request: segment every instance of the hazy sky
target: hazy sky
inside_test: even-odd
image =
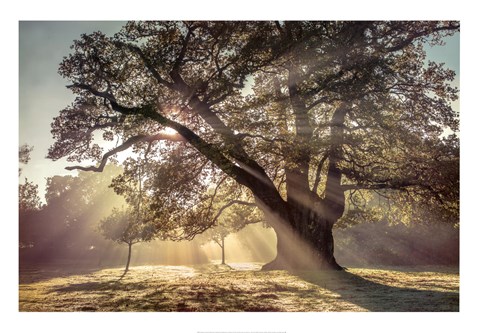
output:
[[[54,162],[45,158],[49,146],[54,142],[50,133],[50,124],[59,111],[73,102],[74,96],[65,86],[70,83],[60,77],[57,71],[62,58],[70,53],[70,46],[73,40],[78,38],[83,33],[89,33],[99,30],[111,36],[119,30],[123,22],[115,21],[20,21],[19,28],[19,145],[26,143],[34,146],[29,164],[24,166],[20,182],[26,177],[39,185],[40,194],[42,195],[46,183],[44,178],[59,174],[75,174],[75,171],[68,171],[64,169],[66,165],[64,160]],[[459,82],[459,33],[446,40],[447,44],[443,47],[427,48],[429,58],[439,62],[445,62],[447,66],[457,72],[456,84]]]

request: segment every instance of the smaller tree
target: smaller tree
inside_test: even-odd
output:
[[[111,215],[101,220],[98,228],[101,234],[107,239],[120,243],[124,243],[128,245],[128,255],[124,273],[122,277],[128,272],[131,259],[132,246],[137,243],[144,241],[150,241],[156,236],[155,227],[151,220],[134,208],[129,207],[125,209],[120,209],[114,208]]]
[[[232,200],[227,203],[218,211],[217,215],[214,219],[215,226],[205,231],[200,237],[201,241],[207,242],[212,241],[220,247],[221,251],[221,264],[226,265],[225,257],[225,238],[231,234],[239,231],[249,224],[257,223],[262,221],[259,215],[259,213],[254,204],[238,200]]]
[[[128,245],[128,253],[126,265],[124,273],[122,277],[128,272],[131,258],[131,250],[133,245],[140,242],[148,242],[161,235],[165,231],[167,227],[150,207],[151,205],[151,195],[144,188],[145,174],[149,173],[149,162],[147,156],[149,150],[148,148],[143,158],[139,156],[136,160],[132,158],[127,158],[124,162],[124,173],[112,179],[111,186],[118,195],[123,195],[127,204],[127,208],[117,209],[113,209],[112,214],[106,218],[100,221],[99,228],[100,233],[107,239],[120,243],[124,243]]]

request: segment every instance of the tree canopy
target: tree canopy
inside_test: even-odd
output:
[[[130,22],[112,38],[100,32],[82,35],[72,46],[72,52],[60,65],[59,73],[72,83],[68,86],[77,96],[73,104],[61,111],[52,124],[52,132],[55,142],[47,155],[55,160],[66,156],[69,161],[93,160],[98,163],[89,167],[73,166],[68,168],[101,172],[109,159],[119,152],[131,147],[138,153],[149,151],[152,165],[144,188],[149,194],[153,211],[166,222],[178,226],[179,235],[188,238],[210,227],[219,207],[213,204],[219,188],[229,187],[233,196],[242,194],[248,204],[255,203],[264,213],[267,221],[277,232],[277,258],[269,267],[311,266],[313,261],[322,267],[339,268],[333,255],[332,227],[345,211],[346,194],[363,190],[401,190],[422,198],[452,214],[458,214],[458,115],[450,107],[459,92],[450,84],[456,74],[442,65],[426,60],[425,45],[442,44],[442,37],[459,32],[459,22],[441,21],[229,22],[158,22]],[[105,152],[102,146],[107,141],[118,142]],[[453,135],[441,136],[448,129]]]
[[[130,246],[142,241],[149,241],[158,236],[162,228],[166,228],[167,224],[158,223],[158,219],[149,209],[145,209],[146,197],[143,185],[143,181],[145,177],[145,163],[140,158],[136,161],[130,158],[126,163],[128,167],[122,174],[114,178],[110,185],[117,194],[123,195],[127,206],[123,206],[122,209],[114,208],[109,216],[102,219],[98,226],[100,233],[107,239],[120,243],[124,243]]]

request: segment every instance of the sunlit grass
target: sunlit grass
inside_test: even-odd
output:
[[[142,266],[132,267],[130,272],[121,280],[122,268],[78,272],[59,271],[55,272],[30,269],[21,272],[20,291],[20,311],[246,311],[454,311],[458,311],[459,293],[459,272],[431,269],[425,271],[373,269],[351,269],[342,273],[296,272],[274,271],[266,272],[258,271],[259,264],[242,263],[230,265],[164,266]]]

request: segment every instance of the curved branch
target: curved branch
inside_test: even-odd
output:
[[[186,141],[181,135],[177,134],[172,134],[160,133],[155,135],[139,135],[131,137],[119,146],[105,153],[98,167],[92,166],[85,167],[81,166],[71,166],[64,168],[67,170],[78,170],[87,171],[102,172],[107,162],[108,158],[115,154],[125,150],[129,148],[133,145],[139,142],[146,142],[151,143],[155,141],[163,140],[176,141]]]
[[[322,103],[324,103],[328,101],[328,99],[327,97],[324,97],[320,98],[316,100],[310,104],[305,107],[307,108],[305,109],[310,110],[316,106]]]
[[[212,209],[215,197],[216,197],[218,189],[219,189],[222,184],[227,178],[227,176],[224,176],[218,183],[216,187],[215,188],[213,195],[211,197],[210,203],[208,209],[209,213],[211,209]]]
[[[106,128],[113,127],[119,124],[119,122],[117,121],[113,121],[102,124],[96,124],[89,128],[85,131],[85,135],[89,135],[93,133],[93,132],[97,130]]]
[[[141,115],[157,122],[164,126],[169,127],[175,130],[190,144],[224,172],[233,178],[240,184],[252,188],[258,184],[259,180],[274,188],[273,184],[266,174],[265,170],[255,161],[248,156],[240,146],[229,150],[230,155],[238,162],[236,163],[232,162],[216,145],[207,142],[202,138],[190,129],[182,124],[168,118],[157,112],[157,107],[154,103],[136,107],[126,107],[118,104],[114,96],[104,92],[100,92],[89,85],[81,84],[75,84],[71,86],[86,90],[96,96],[106,98],[110,103],[113,110],[125,115]],[[219,125],[229,131],[227,138],[237,139],[232,130],[223,123]],[[209,116],[215,116],[214,122],[221,121],[207,106],[206,110]],[[207,105],[203,104],[200,108],[200,110]],[[96,171],[94,167],[90,170]],[[195,96],[197,102],[199,98]]]
[[[445,203],[441,196],[439,192],[435,190],[432,186],[420,182],[410,181],[406,181],[392,184],[386,183],[364,184],[354,184],[342,185],[342,189],[345,191],[356,190],[379,190],[383,189],[400,190],[405,190],[409,187],[416,186],[424,189],[430,192],[440,204],[444,205]]]
[[[244,201],[240,200],[233,200],[231,201],[220,208],[213,220],[212,224],[215,224],[218,219],[224,211],[226,209],[235,204],[239,204],[248,206],[252,207],[256,207],[257,205],[254,203]]]
[[[65,87],[69,89],[74,88],[76,88],[86,90],[98,97],[101,97],[106,99],[111,102],[115,100],[114,96],[110,93],[106,92],[102,92],[95,89],[91,86],[86,84],[80,83],[74,83]]]
[[[266,137],[262,135],[256,134],[243,133],[239,133],[235,135],[237,136],[236,137],[241,140],[246,137],[251,138],[258,138],[270,143],[281,142],[286,142],[285,140],[276,138],[271,139]]]
[[[313,193],[317,193],[318,187],[320,183],[321,177],[321,172],[323,168],[323,166],[325,162],[328,157],[328,151],[322,158],[320,161],[316,171],[315,179],[314,184],[312,190]]]
[[[391,189],[400,189],[412,186],[423,186],[420,184],[415,182],[407,181],[403,181],[405,182],[394,183],[396,184],[390,183],[384,183],[362,184],[351,184],[343,185],[341,186],[343,190],[343,191],[358,190],[368,190]]]
[[[222,248],[223,248],[222,244],[215,238],[211,239],[219,246]]]
[[[410,34],[406,39],[401,41],[397,44],[392,46],[385,49],[386,52],[395,52],[400,50],[406,47],[412,43],[415,39],[427,36],[432,33],[437,32],[446,31],[457,30],[460,28],[460,24],[455,23],[445,26],[437,27],[431,30],[432,31],[426,30]]]
[[[180,67],[184,60],[187,48],[194,31],[197,28],[193,26],[192,27],[188,27],[188,30],[182,44],[182,47],[178,56],[176,59],[172,69],[170,73],[170,77],[174,80],[175,84],[181,83],[183,86],[185,83],[179,74]]]

